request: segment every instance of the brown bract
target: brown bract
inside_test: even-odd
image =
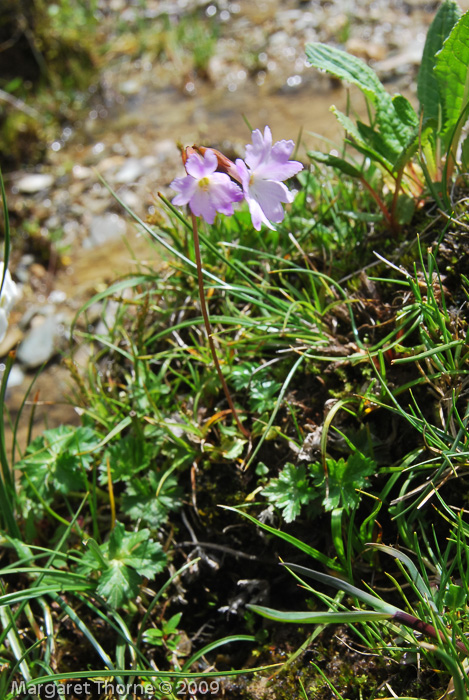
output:
[[[198,153],[203,156],[207,150],[211,150],[216,155],[218,163],[217,171],[228,174],[233,179],[239,183],[242,183],[236,167],[234,163],[219,151],[213,148],[207,149],[207,147],[199,146],[194,144],[194,146],[185,149],[185,159],[194,153]]]

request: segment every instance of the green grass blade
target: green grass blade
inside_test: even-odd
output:
[[[393,605],[387,603],[379,598],[368,593],[341,579],[298,565],[285,562],[282,564],[301,576],[305,576],[330,586],[338,590],[342,590],[378,611],[392,617],[400,610]]]
[[[257,642],[256,636],[251,635],[231,635],[233,636],[228,636],[208,644],[197,652],[186,661],[181,670],[184,671],[188,669],[200,658],[206,654],[226,644],[239,641],[244,642]]]
[[[227,506],[220,506],[226,510],[230,510],[241,515],[249,520],[259,527],[291,544],[298,549],[304,552],[313,558],[319,561],[328,568],[339,571],[341,570],[341,568],[334,559],[331,559],[314,548],[293,536],[259,521],[249,514],[240,509]]]
[[[374,543],[369,543],[368,546],[383,552],[399,560],[407,569],[410,575],[412,581],[423,597],[434,610],[437,610],[433,600],[432,594],[413,562],[406,554],[390,546]]]
[[[10,252],[10,244],[11,236],[6,196],[2,174],[0,169],[0,187],[2,202],[4,217],[4,247],[3,262],[4,264],[3,273],[0,285],[0,297],[2,291],[6,274],[8,267]]]
[[[255,612],[268,619],[286,623],[309,624],[351,624],[357,622],[366,622],[380,620],[391,619],[393,614],[367,611],[321,612],[312,613],[310,612],[283,612],[262,606],[248,604],[246,607]]]

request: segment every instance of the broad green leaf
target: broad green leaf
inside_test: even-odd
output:
[[[391,614],[386,613],[366,611],[314,612],[283,612],[262,606],[248,604],[246,607],[255,612],[268,619],[287,623],[306,624],[351,624],[357,622],[361,622],[383,620],[392,618]]]
[[[398,94],[392,97],[392,102],[395,110],[400,120],[410,128],[415,129],[419,127],[419,118],[409,100],[402,95]]]
[[[127,600],[137,597],[141,579],[138,573],[134,570],[124,565],[122,561],[113,560],[108,568],[104,570],[100,578],[97,588],[97,593],[104,597],[113,608],[117,608]]]
[[[142,520],[154,528],[158,527],[167,520],[169,512],[177,510],[181,503],[182,490],[178,485],[176,477],[170,475],[161,485],[162,475],[150,470],[143,478],[135,477],[127,483],[126,490],[122,499],[122,510],[134,520]]]
[[[347,133],[351,138],[358,143],[364,144],[362,136],[356,126],[352,119],[345,114],[339,110],[333,105],[330,110],[336,117],[338,121]]]
[[[326,476],[321,463],[315,463],[310,465],[314,485],[327,491],[322,502],[326,510],[330,511],[340,506],[345,507],[348,511],[357,506],[360,500],[360,494],[356,491],[366,485],[367,477],[376,472],[376,462],[356,451],[347,458],[346,462],[342,457],[338,460],[330,458],[326,460],[327,468],[327,489],[325,489],[326,483]]]
[[[160,544],[153,541],[150,537],[150,531],[146,529],[135,532],[126,532],[123,524],[117,522],[107,542],[99,546],[92,540],[87,541],[90,547],[83,557],[82,562],[78,569],[79,573],[87,574],[92,571],[102,572],[98,580],[97,592],[108,600],[109,604],[115,608],[137,596],[142,577],[152,578],[163,569],[166,563],[166,557]]]
[[[309,476],[304,466],[296,466],[288,462],[280,473],[278,479],[273,479],[267,487],[262,493],[269,501],[274,504],[283,511],[283,517],[287,523],[294,521],[300,513],[302,506],[310,503],[318,497],[310,482]]]
[[[305,50],[308,61],[317,68],[357,86],[372,103],[376,109],[377,125],[389,148],[393,150],[396,157],[408,139],[408,126],[401,121],[394,107],[391,97],[382,84],[376,74],[364,61],[337,48],[318,43],[308,43]]]
[[[350,164],[350,163],[339,157],[331,154],[326,154],[316,151],[310,151],[307,155],[313,160],[317,161],[336,168],[345,174],[355,178],[361,178],[362,174],[359,169]]]
[[[445,111],[445,121],[443,127],[442,134],[446,147],[450,145],[449,141],[453,138],[453,131],[458,124],[458,130],[465,124],[466,117],[459,123],[461,114],[467,105],[469,94],[469,12],[467,12],[459,20],[444,43],[443,47],[436,57],[436,63],[434,71],[438,81],[438,85]]]
[[[355,85],[377,106],[381,101],[391,100],[375,72],[362,60],[348,53],[334,47],[320,43],[308,43],[305,48],[307,59],[311,65],[340,79]]]
[[[442,48],[445,41],[462,14],[457,3],[453,0],[446,0],[439,8],[428,31],[418,78],[417,92],[424,120],[434,119],[437,124],[442,122],[444,108],[438,79],[434,72],[434,68],[437,60],[436,55]]]

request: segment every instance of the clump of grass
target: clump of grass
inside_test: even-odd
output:
[[[393,227],[362,178],[342,166],[341,178],[315,167],[297,177],[298,195],[277,231],[255,232],[245,209],[199,230],[203,262],[197,266],[190,222],[168,202],[157,227],[128,214],[148,237],[168,251],[168,264],[159,273],[145,267],[89,300],[76,317],[72,337],[90,348],[90,361],[82,374],[69,359],[82,426],[53,428],[26,446],[15,444],[12,458],[2,449],[1,515],[6,551],[1,576],[2,659],[7,669],[3,689],[7,694],[14,678],[33,683],[66,677],[58,649],[67,657],[67,677],[86,678],[106,674],[121,682],[134,674],[143,679],[213,677],[206,672],[218,647],[239,641],[242,667],[255,643],[258,663],[269,663],[280,635],[278,622],[320,626],[303,636],[316,651],[320,632],[329,624],[347,625],[347,642],[379,658],[368,686],[344,672],[329,678],[320,657],[315,660],[300,691],[303,698],[320,691],[351,697],[398,697],[407,690],[396,681],[394,668],[408,658],[417,659],[429,683],[462,699],[467,695],[466,591],[468,572],[465,479],[468,434],[467,389],[468,327],[466,305],[469,283],[456,251],[465,250],[464,179],[459,177],[456,212],[431,214],[424,232]],[[204,335],[197,272],[202,275],[220,365],[235,406],[252,439],[252,447],[232,416]],[[295,579],[307,593],[302,612],[285,611],[287,594],[297,595]],[[289,573],[264,573],[277,554],[287,560],[297,555]],[[200,638],[209,624],[220,630],[225,614],[237,633]],[[93,326],[87,310],[103,302],[101,333]],[[377,87],[381,110],[392,104]],[[74,644],[83,652],[74,662],[69,651]],[[93,671],[75,668],[85,656]],[[290,663],[300,663],[300,650],[290,654]],[[197,614],[180,608],[191,601]],[[231,650],[226,665],[236,667]],[[186,637],[195,647],[183,650]],[[284,684],[291,696],[290,676]]]

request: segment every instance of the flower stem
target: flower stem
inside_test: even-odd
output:
[[[200,299],[202,315],[214,364],[229,406],[235,421],[239,429],[246,438],[250,440],[250,433],[242,424],[236,410],[220,366],[213,338],[213,334],[208,312],[204,288],[199,238],[196,217],[191,213],[197,272],[199,297]]]

